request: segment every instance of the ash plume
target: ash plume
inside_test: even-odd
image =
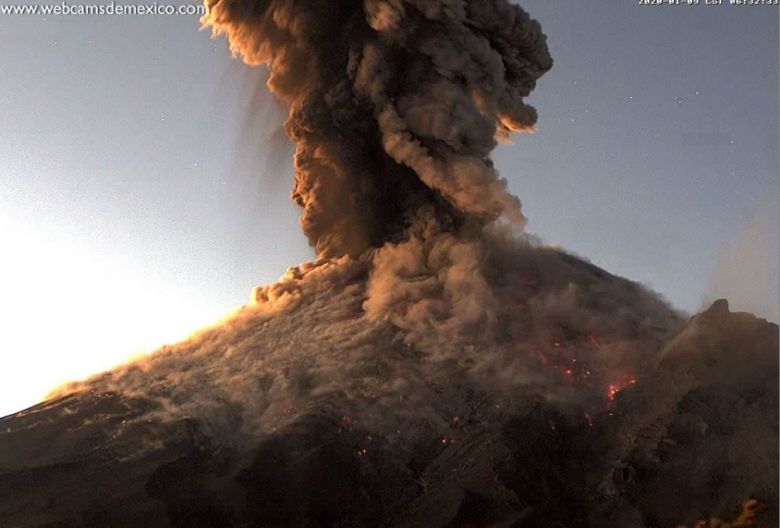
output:
[[[94,459],[134,470],[116,473],[127,488],[165,504],[165,516],[138,498],[161,526],[451,527],[470,526],[652,528],[736,517],[731,509],[754,499],[770,505],[765,527],[777,521],[777,327],[746,314],[732,314],[723,300],[689,321],[641,285],[614,275],[524,233],[520,201],[510,194],[488,156],[499,140],[534,127],[537,112],[523,101],[552,63],[540,25],[508,0],[209,0],[205,22],[248,64],[268,66],[270,90],[289,111],[285,131],[295,145],[293,198],[302,208],[301,224],[319,258],[292,268],[276,283],[254,289],[250,303],[185,341],[81,383],[61,388],[46,407],[9,419],[6,438],[45,469],[40,476],[59,484],[64,463],[88,470]],[[63,506],[56,495],[32,500],[22,491],[0,502],[0,513],[30,510],[53,525],[74,512],[113,505],[117,495],[97,499],[74,492]],[[8,457],[0,450],[0,478],[23,490],[37,478]],[[68,431],[54,443],[55,456],[38,447],[39,428],[65,421]],[[98,449],[83,439],[101,438]]]
[[[407,339],[416,346],[428,339],[437,356],[445,355],[438,345],[443,341],[456,344],[454,350],[480,339],[493,343],[512,340],[513,327],[529,328],[514,309],[527,300],[537,304],[529,313],[544,320],[547,310],[577,315],[568,332],[581,336],[609,330],[621,336],[632,323],[666,330],[674,317],[665,307],[637,322],[630,313],[610,314],[610,321],[580,304],[586,296],[566,275],[566,265],[546,258],[547,270],[532,269],[537,258],[529,248],[533,242],[519,231],[524,221],[519,200],[508,192],[489,157],[498,140],[514,132],[533,130],[537,112],[523,101],[552,63],[540,25],[517,6],[505,1],[369,1],[324,1],[213,1],[205,21],[217,35],[227,36],[231,50],[249,64],[269,67],[268,87],[289,110],[286,131],[296,146],[294,200],[302,207],[301,226],[322,259],[347,255],[370,262],[365,311],[369,321],[387,320],[408,332]],[[544,299],[531,294],[523,280],[542,284]],[[517,260],[526,262],[526,277],[514,277]],[[605,319],[600,331],[595,332],[595,319]],[[640,358],[646,348],[640,345],[632,353]],[[552,281],[537,276],[558,274]]]
[[[523,218],[519,200],[510,194],[489,157],[498,140],[516,132],[533,130],[537,112],[523,101],[552,63],[540,25],[519,7],[504,0],[478,1],[427,1],[212,0],[204,21],[216,35],[227,36],[231,50],[248,64],[268,66],[268,88],[289,111],[285,129],[296,148],[293,199],[302,207],[301,226],[319,255],[319,265],[300,267],[278,284],[255,293],[256,305],[275,306],[276,300],[304,297],[309,304],[317,300],[306,292],[318,279],[332,284],[330,268],[362,269],[357,314],[368,325],[394,328],[404,345],[423,355],[432,368],[423,377],[428,380],[447,372],[465,374],[476,389],[510,393],[522,385],[535,385],[537,392],[596,405],[634,379],[636,372],[680,321],[667,305],[640,286],[612,276],[556,250],[542,248],[522,232]],[[341,387],[362,376],[336,367],[301,367],[331,374],[315,383]],[[392,399],[395,412],[405,412],[419,389],[406,387],[406,398]],[[412,374],[390,371],[385,374],[390,386]],[[584,395],[571,389],[575,380],[583,381]],[[257,361],[252,370],[274,369]],[[550,370],[536,371],[538,362],[551,365]]]
[[[390,241],[399,241],[424,207],[443,225],[485,224],[503,215],[521,224],[520,202],[506,192],[506,182],[499,177],[488,156],[498,137],[533,128],[537,112],[523,101],[539,77],[553,65],[540,26],[521,9],[504,1],[469,2],[455,1],[247,1],[209,1],[210,13],[204,20],[217,35],[227,35],[231,50],[249,64],[269,66],[268,87],[290,111],[285,130],[296,146],[294,199],[303,209],[301,225],[318,254],[324,257],[356,256]]]

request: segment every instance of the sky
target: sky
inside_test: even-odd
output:
[[[314,257],[297,224],[298,211],[289,199],[292,149],[280,130],[285,115],[266,93],[263,70],[246,68],[206,31],[200,31],[197,16],[0,16],[0,245],[0,327],[1,331],[0,416],[35,403],[57,384],[94,373],[184,336],[246,302],[253,286],[274,281],[286,268]],[[521,4],[543,24],[556,65],[529,99],[541,113],[537,131],[498,148],[497,166],[523,203],[529,230],[611,271],[647,285],[682,310],[693,313],[718,295],[729,295],[733,305],[777,320],[778,169],[778,8],[762,6],[639,6],[635,0],[526,0]]]

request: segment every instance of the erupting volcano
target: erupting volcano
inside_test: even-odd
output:
[[[731,313],[725,300],[687,321],[654,293],[556,248],[544,246],[525,231],[520,201],[509,193],[489,157],[498,141],[534,128],[537,112],[523,100],[553,65],[541,26],[508,0],[211,0],[206,22],[247,64],[268,66],[270,91],[290,110],[285,129],[296,148],[293,199],[302,209],[301,224],[319,259],[290,269],[277,283],[255,289],[251,302],[215,326],[150,356],[66,388],[49,401],[0,421],[0,526],[345,527],[672,527],[707,522],[706,526],[776,526],[778,519],[778,327],[745,313]]]

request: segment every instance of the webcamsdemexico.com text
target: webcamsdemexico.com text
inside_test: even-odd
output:
[[[0,4],[0,15],[67,16],[73,15],[94,16],[140,16],[205,15],[208,7],[202,4],[189,4],[177,5],[152,3],[154,4],[124,4],[113,2],[102,4],[72,4],[64,1],[56,4],[6,4]]]

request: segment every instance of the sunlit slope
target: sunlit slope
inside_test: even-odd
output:
[[[567,373],[558,360],[589,362],[590,338],[614,346],[619,334],[580,337],[566,324],[569,340],[550,334],[549,350],[542,350],[543,334],[488,344],[478,339],[464,345],[456,335],[434,347],[410,344],[391,323],[367,320],[364,309],[366,268],[346,259],[295,269],[284,280],[256,292],[257,303],[247,306],[230,320],[143,360],[76,386],[72,394],[0,421],[0,489],[0,526],[137,526],[142,518],[144,526],[580,526],[607,527],[680,525],[715,516],[728,519],[744,500],[757,498],[771,505],[758,526],[777,525],[777,327],[746,314],[732,314],[721,302],[682,327],[674,315],[666,314],[668,345],[658,344],[632,382],[609,397],[599,374],[594,382]],[[585,288],[631,284],[563,254],[549,252],[547,257],[565,259]],[[633,337],[656,342],[660,329],[650,325],[632,327]],[[552,294],[542,276],[530,277],[540,299]],[[603,311],[637,299],[628,295],[599,306]],[[544,324],[550,333],[565,322],[549,315]],[[606,358],[590,358],[599,369]]]

